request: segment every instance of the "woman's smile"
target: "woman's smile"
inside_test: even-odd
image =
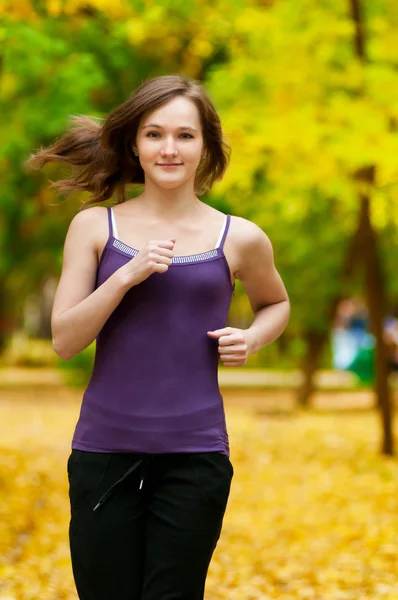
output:
[[[157,163],[157,166],[159,166],[163,168],[169,169],[179,167],[177,166],[182,166],[182,163]]]

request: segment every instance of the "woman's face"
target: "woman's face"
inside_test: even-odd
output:
[[[182,96],[178,96],[143,117],[139,126],[136,139],[136,148],[139,154],[138,158],[147,178],[151,179],[154,183],[164,188],[173,189],[185,183],[190,179],[194,180],[203,150],[203,138],[199,112],[194,102]]]

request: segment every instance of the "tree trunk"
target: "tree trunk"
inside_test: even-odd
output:
[[[393,411],[391,393],[388,381],[389,372],[387,350],[384,340],[385,290],[381,264],[378,249],[376,233],[372,225],[370,210],[370,201],[368,193],[360,192],[360,215],[361,249],[360,256],[364,266],[365,286],[371,329],[376,341],[376,349],[375,364],[376,376],[375,389],[381,416],[383,436],[381,447],[382,454],[394,455],[393,424]],[[354,46],[357,57],[363,64],[367,61],[366,50],[366,38],[365,27],[360,0],[349,0],[351,13],[355,28]],[[371,165],[358,171],[354,176],[360,181],[370,187],[374,185],[375,175],[375,167]]]
[[[325,316],[325,333],[310,331],[303,336],[307,343],[306,354],[302,363],[302,370],[304,378],[297,391],[296,400],[299,406],[306,407],[310,406],[311,398],[315,390],[313,379],[318,368],[323,349],[328,340],[330,328],[335,318],[337,309],[344,296],[341,292],[331,299],[328,312]],[[357,265],[360,252],[360,225],[359,222],[347,248],[340,277],[341,281],[341,289],[348,277],[352,276],[353,272]]]
[[[10,313],[8,299],[8,292],[5,279],[0,278],[0,356],[7,347],[10,336],[13,331],[14,327],[14,320]]]
[[[389,455],[394,455],[394,444],[392,426],[393,419],[391,415],[393,411],[391,393],[388,380],[389,373],[388,362],[388,354],[384,338],[385,300],[384,285],[382,271],[377,244],[377,236],[371,222],[369,198],[364,193],[361,197],[361,210],[360,214],[361,232],[361,255],[364,265],[365,289],[371,329],[376,341],[375,360],[375,369],[376,375],[375,390],[382,423],[383,437],[381,447],[382,453]],[[368,170],[368,178],[372,170]]]
[[[307,408],[315,391],[314,376],[319,367],[322,353],[328,338],[328,334],[325,332],[309,331],[305,333],[304,337],[307,346],[301,369],[303,376],[303,380],[297,391],[297,404],[303,408]]]

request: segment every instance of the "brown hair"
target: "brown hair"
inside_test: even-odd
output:
[[[42,148],[30,156],[26,163],[27,167],[40,168],[50,161],[63,162],[72,166],[72,177],[51,183],[51,187],[57,188],[64,193],[75,191],[89,191],[92,195],[85,205],[106,201],[115,194],[118,203],[126,201],[126,185],[130,183],[139,184],[144,183],[144,172],[133,150],[140,121],[145,113],[178,96],[183,96],[193,101],[199,110],[202,127],[205,152],[196,172],[195,185],[195,193],[200,195],[209,190],[215,182],[223,177],[229,161],[230,149],[223,139],[220,119],[211,101],[201,85],[195,80],[179,75],[169,75],[152,78],[140,85],[127,101],[114,109],[98,123],[90,116],[71,116],[72,125],[68,131],[47,148]]]

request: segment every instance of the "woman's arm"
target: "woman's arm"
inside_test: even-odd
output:
[[[105,207],[93,207],[78,213],[72,220],[65,241],[62,273],[54,300],[51,323],[54,350],[63,360],[69,360],[92,343],[99,333],[103,326],[129,289],[145,280],[153,273],[165,273],[172,262],[175,240],[167,240],[149,241],[136,256],[114,272],[105,282],[95,289],[98,264],[98,239],[103,239],[103,247],[108,236],[108,223]]]
[[[275,266],[272,245],[267,235],[253,223],[247,222],[241,244],[240,261],[237,276],[241,281],[249,299],[254,315],[254,319],[251,326],[246,330],[250,353],[255,353],[262,348],[276,340],[282,333],[287,326],[290,314],[290,305],[287,292],[282,280]]]
[[[234,217],[234,231],[233,235],[238,267],[234,275],[241,281],[246,292],[255,317],[250,327],[245,330],[229,327],[209,333],[210,337],[215,337],[219,339],[219,346],[220,358],[225,366],[241,366],[246,362],[249,355],[255,353],[278,338],[287,326],[290,314],[290,305],[286,289],[278,272],[275,268],[272,245],[267,235],[256,224],[244,219]]]
[[[104,228],[103,234],[106,240],[107,234],[106,226],[107,222],[104,216],[102,207],[93,207],[80,212],[72,220],[67,233],[64,247],[62,272],[54,299],[51,321],[53,348],[59,357],[68,361],[92,343],[113,311],[120,302],[129,287],[122,280],[118,270],[99,287],[95,289],[98,259],[97,254],[96,240],[100,226]]]

